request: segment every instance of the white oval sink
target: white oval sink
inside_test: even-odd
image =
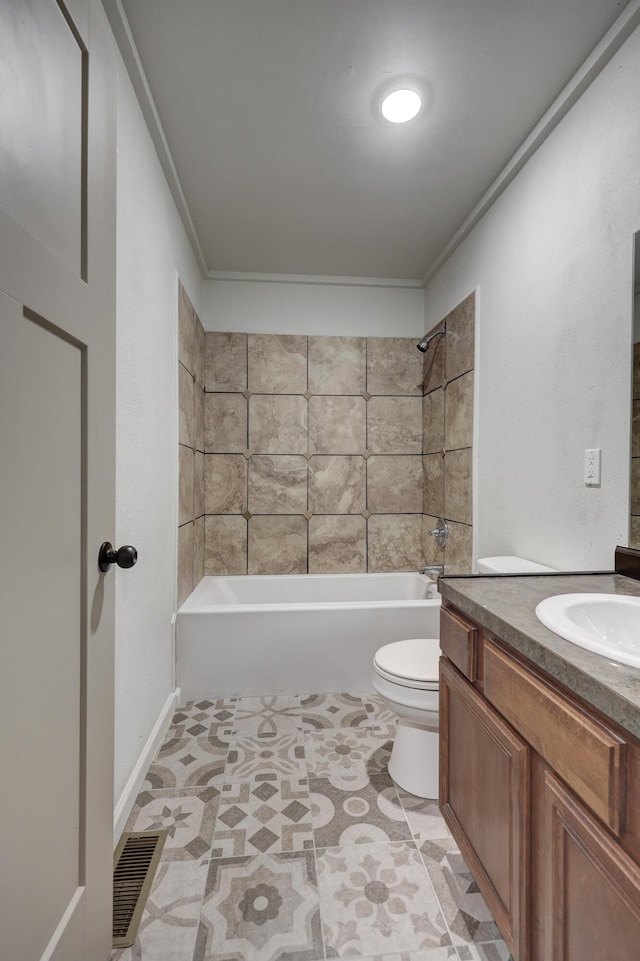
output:
[[[620,595],[591,593],[576,593],[549,597],[539,603],[535,611],[538,618],[546,627],[572,643],[618,662],[640,668],[640,598]]]

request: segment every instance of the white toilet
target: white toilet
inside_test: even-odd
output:
[[[506,574],[529,573],[533,574],[556,573],[556,569],[545,565],[516,556],[508,555],[503,555],[478,559],[477,564],[477,572],[481,574]]]
[[[376,652],[373,662],[373,687],[387,705],[399,718],[392,752],[388,766],[389,774],[400,788],[419,797],[436,799],[439,795],[439,638],[413,638],[389,643]],[[477,568],[479,573],[552,573],[555,569],[513,555],[478,559]]]
[[[439,638],[414,638],[386,644],[375,653],[373,664],[373,686],[389,708],[399,716],[393,749],[388,765],[389,774],[399,786],[410,793],[425,798],[437,798],[439,781]]]

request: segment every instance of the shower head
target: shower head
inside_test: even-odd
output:
[[[427,352],[430,343],[437,335],[446,335],[446,330],[443,328],[424,338],[416,345],[418,350],[425,354]]]

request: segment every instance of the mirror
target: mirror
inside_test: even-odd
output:
[[[633,347],[633,395],[631,453],[631,490],[629,547],[640,549],[640,231],[634,236],[634,268]]]

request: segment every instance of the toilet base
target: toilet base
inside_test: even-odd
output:
[[[438,732],[404,719],[399,719],[391,756],[388,765],[389,774],[398,786],[409,793],[425,799],[439,799],[439,737]]]

